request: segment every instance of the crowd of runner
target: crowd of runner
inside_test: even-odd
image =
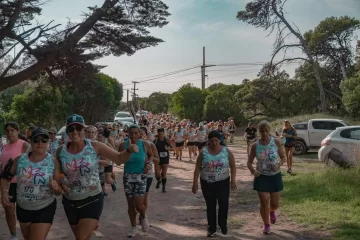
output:
[[[227,146],[228,143],[233,143],[236,126],[232,117],[226,121],[196,122],[186,119],[180,121],[169,114],[146,115],[138,119],[138,123],[122,127],[117,123],[106,125],[86,125],[82,116],[74,114],[66,118],[66,131],[60,140],[56,138],[57,129],[53,127],[48,130],[31,125],[24,138],[20,133],[20,128],[17,123],[9,122],[5,124],[6,144],[2,147],[1,160],[1,199],[12,240],[16,240],[16,218],[19,222],[22,234],[25,240],[42,240],[46,238],[53,221],[57,205],[56,196],[62,195],[62,204],[70,226],[77,240],[90,239],[93,231],[97,229],[104,204],[104,198],[110,197],[106,192],[105,184],[109,184],[115,192],[117,182],[113,170],[113,166],[123,165],[123,184],[128,206],[128,213],[131,226],[127,237],[135,237],[137,233],[137,219],[145,233],[149,228],[149,220],[147,216],[149,191],[155,178],[156,188],[166,194],[167,172],[171,156],[182,162],[183,151],[188,151],[190,161],[196,161],[192,191],[197,193],[199,177],[207,208],[208,230],[207,237],[215,236],[217,223],[223,234],[227,235],[227,219],[230,190],[236,191],[236,166],[234,156]],[[260,211],[264,222],[264,233],[270,233],[270,220],[273,225],[276,221],[275,211],[278,207],[282,183],[280,167],[286,160],[280,142],[270,134],[270,125],[265,121],[260,123],[257,130],[250,122],[244,136],[248,144],[248,168],[255,177],[254,188],[258,193],[261,205]],[[296,137],[296,133],[291,126],[285,137],[287,142]],[[255,157],[257,161],[255,169],[252,164]],[[259,131],[260,138],[256,137]],[[219,208],[217,217],[217,204]]]

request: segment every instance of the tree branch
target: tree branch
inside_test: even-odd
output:
[[[332,95],[337,98],[341,101],[342,101],[342,97],[339,95],[331,91],[324,88],[324,91]]]
[[[275,57],[283,48],[296,47],[302,47],[302,45],[300,44],[290,44],[288,45],[284,45],[275,50],[271,59],[270,63],[272,66],[273,61]]]
[[[305,58],[299,57],[295,58],[290,58],[284,59],[280,61],[273,65],[272,66],[272,67],[276,67],[278,65],[282,64],[284,62],[289,62],[297,60],[301,60],[305,61],[310,62],[310,60]]]
[[[7,26],[2,29],[1,28],[0,35],[0,42],[2,42],[5,37],[10,34],[15,25],[16,22],[20,15],[23,5],[25,1],[26,0],[18,0],[18,3],[15,8],[13,13],[9,19]]]

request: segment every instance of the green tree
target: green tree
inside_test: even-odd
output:
[[[143,97],[140,101],[140,103],[142,107],[142,109],[149,111],[155,114],[162,113],[167,113],[169,108],[169,102],[171,98],[171,95],[166,93],[156,92],[153,93],[149,95],[151,96],[144,98]]]
[[[205,101],[207,94],[207,92],[200,89],[200,88],[195,87],[191,83],[181,86],[178,91],[174,93],[171,100],[172,112],[180,118],[190,119],[194,121],[201,121],[203,118],[203,112]]]
[[[236,85],[224,85],[216,90],[212,91],[206,98],[204,108],[204,118],[209,121],[217,120],[222,119],[220,120],[225,120],[230,117],[234,117],[234,119],[239,125],[244,119],[244,115],[243,110],[241,106],[238,102],[235,97],[235,93],[240,89],[240,85]]]
[[[356,75],[352,77],[347,79],[341,83],[341,88],[343,95],[342,100],[343,98],[343,103],[347,111],[351,116],[358,117],[360,112],[360,70]]]
[[[83,14],[85,19],[80,22],[69,21],[64,28],[60,29],[60,24],[56,24],[51,21],[49,23],[39,24],[42,9],[45,5],[42,0],[9,0],[0,2],[0,11],[2,15],[0,22],[0,61],[11,56],[11,60],[0,74],[0,91],[16,85],[42,72],[50,77],[57,74],[65,66],[58,66],[57,63],[71,61],[75,49],[80,48],[91,54],[95,54],[99,58],[110,55],[119,56],[126,54],[131,55],[141,49],[158,45],[163,40],[151,36],[149,28],[162,27],[169,23],[165,20],[169,15],[167,5],[160,0],[148,0],[144,1],[134,0],[102,0],[102,6],[88,6],[88,13]],[[11,55],[15,47],[21,46],[15,56]]]

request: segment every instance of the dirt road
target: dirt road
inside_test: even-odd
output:
[[[162,193],[153,186],[149,197],[149,210],[148,215],[151,228],[147,233],[142,233],[139,225],[139,235],[134,239],[206,239],[206,220],[205,203],[200,191],[196,196],[191,191],[194,163],[190,161],[186,152],[182,162],[172,159],[168,175],[167,193]],[[279,212],[278,223],[272,227],[272,234],[265,237],[262,233],[262,222],[258,210],[258,203],[256,194],[252,189],[252,178],[246,168],[246,149],[240,146],[230,148],[235,155],[237,166],[237,180],[238,190],[231,194],[231,204],[229,214],[229,233],[226,237],[219,234],[214,239],[243,239],[247,240],[264,239],[320,239],[321,233],[309,232],[295,224]],[[109,198],[105,200],[105,204],[100,223],[100,229],[94,233],[92,239],[101,239],[114,240],[125,239],[130,225],[128,219],[126,201],[123,191],[121,178],[122,168],[115,167],[118,181],[118,190],[114,193],[108,187]],[[49,240],[62,240],[74,239],[69,226],[59,197],[55,220],[48,237]],[[8,232],[3,209],[0,207],[0,240],[8,239]],[[18,227],[18,236],[22,235]]]

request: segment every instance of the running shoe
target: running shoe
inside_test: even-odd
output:
[[[130,231],[129,231],[127,236],[130,238],[132,238],[136,236],[137,232],[137,228],[136,227],[132,227]]]
[[[141,219],[141,223],[143,232],[144,232],[148,231],[149,227],[148,219],[146,215],[144,219]]]
[[[112,190],[115,192],[117,187],[116,188],[116,183],[114,180],[111,185]]]
[[[109,198],[109,195],[106,193],[104,193],[104,198]]]
[[[210,232],[208,231],[207,233],[207,237],[214,237],[216,234],[216,232]]]
[[[221,231],[223,235],[227,235],[228,230],[226,226],[225,227],[221,227]]]
[[[263,231],[264,234],[270,234],[270,224],[265,224]]]
[[[271,224],[275,224],[277,219],[276,220],[276,216],[275,211],[271,211],[270,214],[270,216]]]

